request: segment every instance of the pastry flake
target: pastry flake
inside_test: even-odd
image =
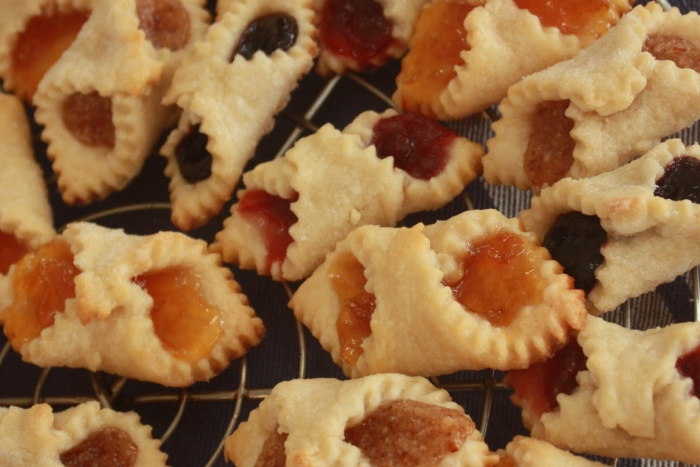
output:
[[[501,458],[500,462],[507,466],[507,462],[511,460],[513,467],[531,467],[548,466],[555,467],[564,465],[574,467],[602,467],[607,464],[599,463],[571,453],[565,450],[560,449],[547,442],[533,438],[522,436],[516,436],[513,440],[507,444],[505,448],[497,452]]]

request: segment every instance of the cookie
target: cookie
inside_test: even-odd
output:
[[[507,444],[505,448],[497,452],[501,458],[500,463],[504,465],[513,465],[515,467],[556,467],[564,465],[574,467],[602,467],[607,464],[599,463],[571,453],[565,450],[560,449],[547,442],[533,438],[522,436],[516,436],[512,441]],[[509,464],[507,462],[513,462]]]

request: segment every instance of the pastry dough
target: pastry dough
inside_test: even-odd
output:
[[[87,402],[54,414],[49,404],[38,404],[26,409],[13,406],[5,408],[0,407],[0,464],[6,467],[42,466],[47,467],[63,467],[68,460],[69,451],[93,435],[105,429],[112,430],[116,429],[124,438],[126,444],[135,449],[132,466],[140,467],[166,466],[167,457],[160,449],[160,441],[152,439],[150,426],[141,424],[138,414],[134,412],[119,412],[105,408],[100,408],[99,402]],[[121,459],[108,452],[99,451],[102,456],[110,456],[112,463]],[[121,451],[122,459],[133,459]]]
[[[224,13],[219,9],[219,18],[182,63],[164,100],[168,104],[176,103],[183,111],[177,128],[171,132],[160,153],[168,160],[165,173],[170,179],[169,187],[172,206],[172,220],[180,229],[189,230],[205,223],[215,214],[219,212],[231,196],[246,163],[253,158],[259,140],[273,128],[275,115],[285,106],[299,79],[310,70],[317,52],[314,16],[310,0],[241,0],[228,3],[229,9]],[[231,62],[232,55],[247,28],[259,18],[275,14],[287,15],[296,22],[297,34],[294,42],[287,50],[277,49],[269,55],[258,51],[248,59],[238,52]],[[176,156],[179,146],[189,134],[204,139],[197,149],[199,153],[182,148],[183,156],[205,161],[204,173],[196,176],[183,175]]]
[[[541,415],[528,409],[528,402],[516,388],[512,401],[523,408],[523,419],[532,432],[533,437],[543,439],[562,448],[577,452],[612,457],[638,457],[673,460],[695,464],[700,462],[700,447],[697,442],[700,428],[700,401],[692,388],[699,375],[683,376],[676,367],[679,358],[697,351],[700,341],[700,323],[683,323],[644,331],[630,330],[591,315],[586,326],[578,335],[577,340],[587,358],[586,369],[576,375],[577,386],[569,395],[561,393],[557,396],[558,408]]]
[[[694,12],[683,15],[675,8],[664,12],[658,4],[652,2],[636,7],[622,18],[618,26],[574,58],[529,76],[511,88],[499,108],[502,117],[492,125],[495,135],[487,143],[488,153],[484,160],[484,177],[488,183],[514,185],[521,189],[538,189],[564,177],[585,178],[612,170],[650,149],[663,138],[685,128],[700,117],[700,17]],[[545,126],[555,113],[561,121],[551,124],[562,128],[568,124],[572,130],[558,136],[562,144],[550,144],[554,139],[550,131],[535,132],[536,124]],[[673,41],[682,42],[674,57],[683,67],[661,54],[652,44],[661,40],[661,46],[674,50]],[[563,108],[542,118],[538,118],[538,108],[559,103]],[[695,65],[682,61],[677,53],[684,48],[696,57]],[[544,149],[535,146],[543,139]],[[647,49],[659,55],[659,60]]]
[[[290,306],[299,320],[305,324],[349,377],[388,372],[427,376],[452,373],[461,370],[524,368],[532,362],[544,359],[566,341],[570,332],[583,326],[586,318],[582,292],[573,290],[571,280],[549,256],[533,235],[522,231],[516,219],[507,219],[495,210],[465,212],[448,220],[424,227],[398,228],[363,226],[350,233],[291,297]],[[372,301],[375,307],[364,318],[367,328],[365,335],[356,336],[363,324],[351,308]],[[468,307],[455,297],[463,294]],[[347,320],[358,322],[348,329]],[[363,294],[371,296],[360,301]]]
[[[607,240],[599,250],[605,260],[595,270],[595,283],[587,297],[592,312],[599,313],[613,310],[626,300],[650,291],[684,273],[700,262],[698,239],[700,235],[700,205],[688,200],[673,200],[654,195],[658,184],[669,164],[685,155],[700,164],[700,145],[684,146],[680,140],[674,139],[660,144],[641,157],[611,172],[585,179],[563,179],[532,198],[530,209],[521,212],[520,218],[526,230],[536,233],[540,239],[544,238],[561,215],[576,212],[599,217],[601,226],[607,234]]]
[[[467,437],[457,446],[455,451],[439,459],[439,466],[483,466],[496,464],[497,456],[490,452],[481,435],[461,406],[451,401],[449,394],[444,390],[435,388],[427,379],[396,374],[383,374],[350,381],[327,379],[293,380],[279,383],[261,403],[225,442],[225,456],[239,467],[255,466],[259,457],[266,454],[263,449],[267,439],[279,434],[286,438],[283,455],[286,459],[286,465],[326,465],[369,466],[370,462],[360,449],[346,440],[346,429],[360,425],[364,418],[383,405],[398,401],[413,401],[434,407],[444,414],[446,409],[470,428]],[[393,443],[391,430],[380,442],[389,444]],[[414,457],[412,462],[404,461],[403,465],[417,465]],[[408,433],[412,428],[409,423],[405,428]],[[421,426],[428,433],[431,427]],[[444,416],[444,423],[448,423],[448,417]],[[430,448],[420,446],[424,452]],[[415,436],[406,434],[407,438]]]
[[[63,302],[64,310],[57,309],[52,321],[45,322],[33,333],[26,331],[30,315],[22,319],[23,307],[32,292],[32,255],[26,256],[24,282],[18,283],[19,272],[15,274],[15,302],[3,311],[4,330],[10,342],[26,361],[42,366],[65,366],[99,370],[170,386],[188,386],[197,381],[209,380],[260,341],[264,333],[263,323],[255,315],[229,270],[220,265],[220,256],[206,252],[206,243],[175,232],[162,232],[148,236],[137,236],[87,223],[70,224],[57,240],[69,245],[74,277],[67,285],[75,288]],[[59,284],[52,282],[33,287],[48,287],[52,294],[60,296]],[[35,310],[35,320],[41,319],[42,310]]]
[[[216,235],[215,250],[221,251],[225,261],[235,263],[246,269],[254,268],[261,274],[270,274],[274,280],[296,281],[309,276],[340,239],[356,227],[367,224],[392,226],[409,213],[437,208],[447,203],[460,193],[480,173],[481,146],[456,135],[445,148],[446,162],[441,172],[428,180],[420,180],[401,169],[394,168],[394,157],[379,158],[372,140],[373,129],[378,121],[395,116],[396,112],[389,110],[381,114],[370,111],[361,114],[342,132],[327,124],[312,135],[301,139],[281,158],[261,164],[243,176],[245,188],[238,193],[239,202],[231,208],[231,215],[224,223],[224,229]],[[240,213],[241,201],[249,191],[263,190],[269,194],[289,201],[291,211],[297,218],[288,231],[292,241],[281,260],[271,262],[264,235]]]
[[[402,69],[397,79],[397,88],[392,98],[401,109],[419,112],[444,120],[459,119],[484,109],[501,100],[509,88],[525,76],[572,57],[579,51],[589,45],[618,21],[621,15],[631,9],[628,0],[611,0],[592,12],[568,12],[569,16],[591,14],[585,25],[576,29],[576,21],[566,20],[566,27],[574,29],[565,33],[555,26],[545,26],[539,16],[524,8],[520,8],[515,0],[469,0],[461,5],[440,0],[429,3],[416,24],[416,31],[409,45],[409,51],[402,61]],[[449,40],[442,36],[453,33],[450,41],[456,44],[463,40],[461,50],[440,50],[435,43]],[[459,33],[449,31],[453,27],[462,27]],[[463,14],[460,25],[454,15]],[[439,66],[444,67],[439,71],[427,72]],[[441,59],[448,61],[444,66],[440,64]]]
[[[502,460],[507,459],[514,461],[513,467],[558,467],[562,466],[577,467],[603,467],[605,464],[589,460],[585,458],[560,449],[544,441],[523,436],[516,436],[503,450],[499,450],[498,453]]]

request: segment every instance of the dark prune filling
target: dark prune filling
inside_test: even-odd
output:
[[[175,152],[176,160],[182,177],[189,183],[193,184],[206,179],[211,175],[212,155],[207,151],[206,147],[208,143],[208,136],[200,131],[200,126],[195,124],[183,137],[176,147]]]
[[[700,161],[689,156],[684,155],[673,159],[664,169],[664,175],[658,180],[654,195],[675,201],[687,199],[695,203],[700,203]]]
[[[594,286],[596,281],[595,270],[604,260],[600,250],[602,246],[607,240],[607,232],[603,229],[597,216],[590,216],[577,212],[570,212],[559,217],[543,240],[543,244],[549,251],[553,259],[560,263],[564,269],[565,273],[572,277],[576,288],[588,293]]]
[[[261,51],[267,55],[271,55],[275,50],[279,49],[285,51],[289,50],[296,42],[298,35],[298,26],[295,18],[289,15],[283,14],[271,14],[254,19],[245,29],[229,61],[232,62],[237,54],[241,54],[246,60],[250,60],[257,51]]]
[[[676,365],[677,369],[682,376],[690,378],[693,380],[693,387],[692,394],[696,397],[700,397],[700,345],[694,349],[678,358]]]

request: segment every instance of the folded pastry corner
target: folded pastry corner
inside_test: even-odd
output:
[[[576,467],[602,467],[607,464],[593,461],[581,456],[576,455],[568,451],[560,449],[549,443],[538,439],[518,435],[501,450],[497,451],[500,457],[500,462],[498,466],[506,466],[511,465],[515,467],[538,467],[542,466],[551,467],[565,466]]]

